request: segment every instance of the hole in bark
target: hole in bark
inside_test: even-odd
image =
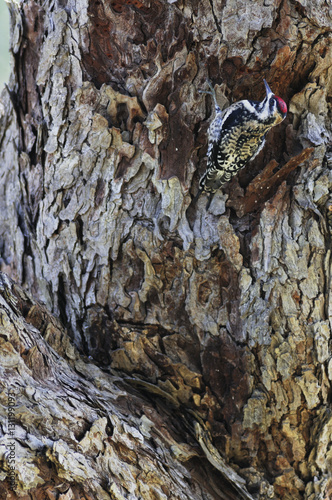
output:
[[[97,207],[99,207],[103,200],[105,195],[105,180],[101,178],[98,178],[96,187],[95,196],[95,200],[94,200],[96,208]]]
[[[137,261],[132,261],[130,264],[130,272],[128,272],[128,279],[126,284],[125,285],[126,292],[130,295],[130,292],[135,291],[139,291],[141,287],[144,277],[144,263],[139,260],[135,260]],[[150,296],[151,300],[154,298]],[[159,305],[159,300],[158,303]]]
[[[111,5],[112,9],[117,13],[122,13],[123,11],[123,5],[122,5],[117,2],[112,2]]]
[[[66,311],[66,289],[65,282],[64,278],[62,274],[60,274],[58,280],[58,293],[57,291],[58,299],[58,303],[60,319],[63,325],[67,325],[68,323],[68,319]]]
[[[161,234],[165,234],[169,231],[170,223],[170,218],[167,216],[163,216],[159,221],[159,226]]]
[[[124,129],[128,128],[126,126],[129,115],[127,107],[128,106],[124,103],[119,103],[117,106],[117,119],[120,127]]]
[[[75,222],[76,222],[77,235],[78,239],[78,240],[83,247],[84,242],[83,235],[83,222],[80,216],[78,216]]]
[[[108,436],[108,437],[112,437],[114,430],[114,428],[111,422],[108,417],[107,422],[106,428],[106,432]]]
[[[211,287],[209,283],[210,282],[204,281],[206,282],[201,283],[198,290],[198,301],[203,304],[205,304],[208,302],[211,292]]]
[[[69,203],[71,198],[69,193],[67,192],[64,198],[63,199],[63,203],[65,209],[67,207]]]
[[[160,302],[158,294],[156,290],[155,289],[151,289],[153,290],[150,290],[147,296],[147,301],[149,304],[150,305],[155,305],[160,306]]]

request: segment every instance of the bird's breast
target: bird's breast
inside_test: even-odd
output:
[[[248,123],[244,126],[231,128],[227,130],[221,131],[216,158],[218,165],[234,163],[246,163],[257,151],[263,142],[266,131],[266,127],[257,127],[257,125]]]

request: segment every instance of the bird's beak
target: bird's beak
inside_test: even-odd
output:
[[[265,79],[263,79],[265,85],[267,97],[269,97],[269,95],[273,95],[273,93],[270,88]]]

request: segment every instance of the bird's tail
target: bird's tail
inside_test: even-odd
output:
[[[210,192],[209,195],[208,201],[206,207],[206,211],[208,211],[212,201],[214,193],[212,192]]]
[[[198,199],[203,192],[205,192],[210,195],[209,196],[208,201],[206,206],[206,210],[208,210],[212,201],[212,200],[214,193],[212,192],[207,192],[203,189],[205,188],[199,188],[199,189],[197,193],[193,199],[192,202],[194,205],[196,204]]]
[[[194,197],[192,201],[193,204],[196,204],[198,199],[202,193],[203,191],[202,187],[201,189],[200,187],[197,193]]]

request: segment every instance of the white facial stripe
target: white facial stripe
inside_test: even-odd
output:
[[[270,116],[269,101],[268,99],[267,99],[261,112],[260,117],[262,120],[266,119]]]
[[[239,101],[242,102],[244,106],[249,112],[257,114],[257,110],[256,109],[249,101],[245,100],[243,101]]]

